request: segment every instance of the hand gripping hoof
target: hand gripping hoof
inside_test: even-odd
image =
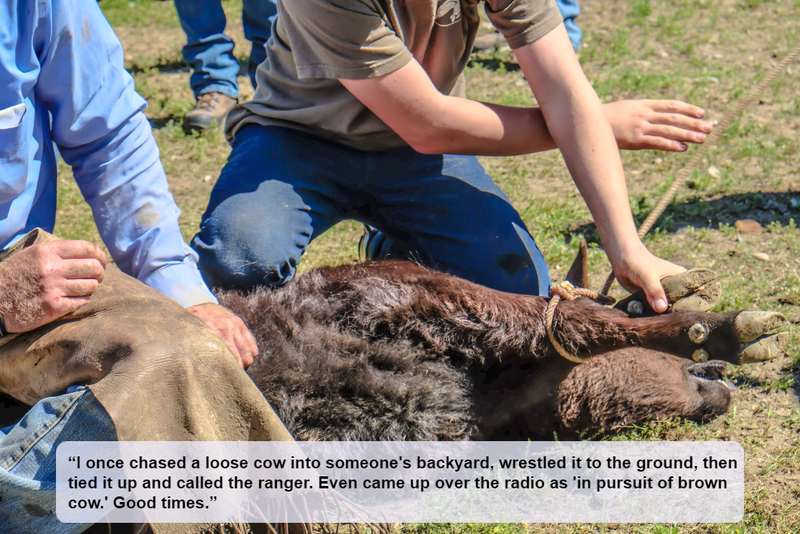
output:
[[[721,286],[718,279],[718,275],[712,270],[701,268],[696,268],[662,279],[661,284],[665,291],[669,305],[666,312],[702,312],[710,310],[719,300],[721,296]],[[650,317],[658,314],[649,305],[643,292],[638,292],[622,300],[614,307],[623,310],[631,316]]]

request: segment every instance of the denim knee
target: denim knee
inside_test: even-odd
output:
[[[191,245],[198,255],[198,265],[208,286],[230,289],[245,289],[260,285],[282,285],[293,278],[302,255],[311,238],[312,233],[311,218],[304,209],[293,209],[287,202],[263,203],[264,197],[272,196],[273,200],[281,196],[263,195],[262,189],[277,189],[286,184],[265,183],[255,193],[243,193],[229,197],[204,216],[199,233],[193,239]]]

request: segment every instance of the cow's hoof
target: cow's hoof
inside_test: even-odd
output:
[[[788,341],[788,333],[784,332],[775,334],[767,335],[770,331],[788,324],[785,316],[777,312],[757,311],[743,311],[736,315],[733,324],[735,336],[742,346],[739,356],[739,363],[756,363],[770,360],[784,353],[783,349]]]
[[[765,337],[746,346],[742,351],[740,355],[740,363],[756,363],[770,360],[780,355],[784,354],[784,350],[789,338],[788,332],[783,332]]]
[[[710,310],[719,300],[721,295],[721,286],[716,273],[710,269],[696,268],[679,274],[664,278],[661,282],[666,294],[669,305],[667,312],[702,312]],[[643,292],[638,292],[622,300],[614,307],[623,310],[630,316],[650,317],[658,314],[649,305]]]
[[[701,312],[710,310],[719,300],[721,296],[721,286],[716,273],[708,269],[699,268],[686,271],[682,273],[665,278],[661,282],[665,290],[669,304],[668,312]]]
[[[742,311],[736,317],[734,323],[734,328],[739,341],[745,343],[752,342],[768,332],[787,324],[785,316],[777,312],[755,311]]]

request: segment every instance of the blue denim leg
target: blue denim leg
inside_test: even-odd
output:
[[[239,64],[233,53],[234,41],[225,34],[226,19],[220,0],[175,0],[175,5],[181,25],[187,37],[187,43],[183,50],[183,56],[193,70],[190,83],[195,96],[207,92],[215,91],[220,92],[232,98],[237,98],[239,93],[237,79]]]
[[[244,0],[242,17],[245,36],[252,44],[247,71],[254,89],[257,85],[255,75],[257,67],[266,59],[266,43],[271,35],[273,22],[277,15],[277,0]]]
[[[245,288],[258,284],[281,284],[291,279],[308,243],[340,220],[355,219],[382,230],[393,244],[393,255],[412,259],[492,288],[519,293],[546,294],[549,287],[549,272],[538,248],[505,194],[495,185],[474,156],[425,156],[408,149],[377,153],[362,152],[291,129],[254,126],[246,127],[236,135],[231,155],[211,195],[210,203],[191,246],[198,252],[200,269],[211,286]]]
[[[0,531],[18,534],[62,534],[82,532],[99,518],[87,517],[87,524],[63,524],[56,518],[56,447],[64,441],[108,441],[116,439],[115,427],[108,414],[86,387],[70,387],[66,394],[43,399],[30,409],[23,419],[14,426],[0,430]]]
[[[212,191],[208,207],[201,221],[200,230],[190,244],[200,256],[198,263],[205,280],[212,287],[239,288],[243,289],[262,284],[280,285],[292,279],[306,246],[315,237],[343,218],[333,206],[346,202],[346,195],[336,187],[342,164],[324,141],[290,129],[254,126],[244,127],[234,139],[230,156]]]
[[[580,13],[580,7],[577,0],[556,0],[557,5],[562,15],[566,29],[574,50],[579,51],[581,47],[582,36],[582,32],[575,21],[575,19]]]
[[[225,34],[226,18],[220,0],[175,0],[175,5],[181,25],[187,37],[187,44],[183,49],[184,58],[194,71],[189,82],[196,96],[204,92],[219,91],[233,98],[238,97],[238,86],[237,77],[239,70],[239,64],[233,52],[235,46],[233,40]],[[265,45],[271,34],[271,24],[277,12],[276,2],[272,0],[244,0],[242,16],[245,36],[253,44],[248,65],[248,73],[255,89],[255,69],[266,57]]]
[[[498,290],[524,294],[547,295],[550,287],[549,272],[543,257],[520,217],[507,197],[473,156],[425,156],[408,149],[372,155],[367,194],[373,199],[360,220],[380,230],[386,241],[381,251],[388,256],[412,259],[437,269]]]

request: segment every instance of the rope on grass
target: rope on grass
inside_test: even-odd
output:
[[[674,182],[639,228],[638,233],[640,238],[647,234],[657,219],[661,216],[680,188],[698,166],[709,147],[714,145],[719,137],[742,112],[753,103],[756,99],[776,77],[779,73],[788,67],[791,62],[800,52],[800,44],[782,59],[745,99],[741,100],[722,120],[707,137],[705,143],[697,149],[687,164],[678,174]],[[613,270],[606,281],[600,294],[606,296],[615,278]]]

